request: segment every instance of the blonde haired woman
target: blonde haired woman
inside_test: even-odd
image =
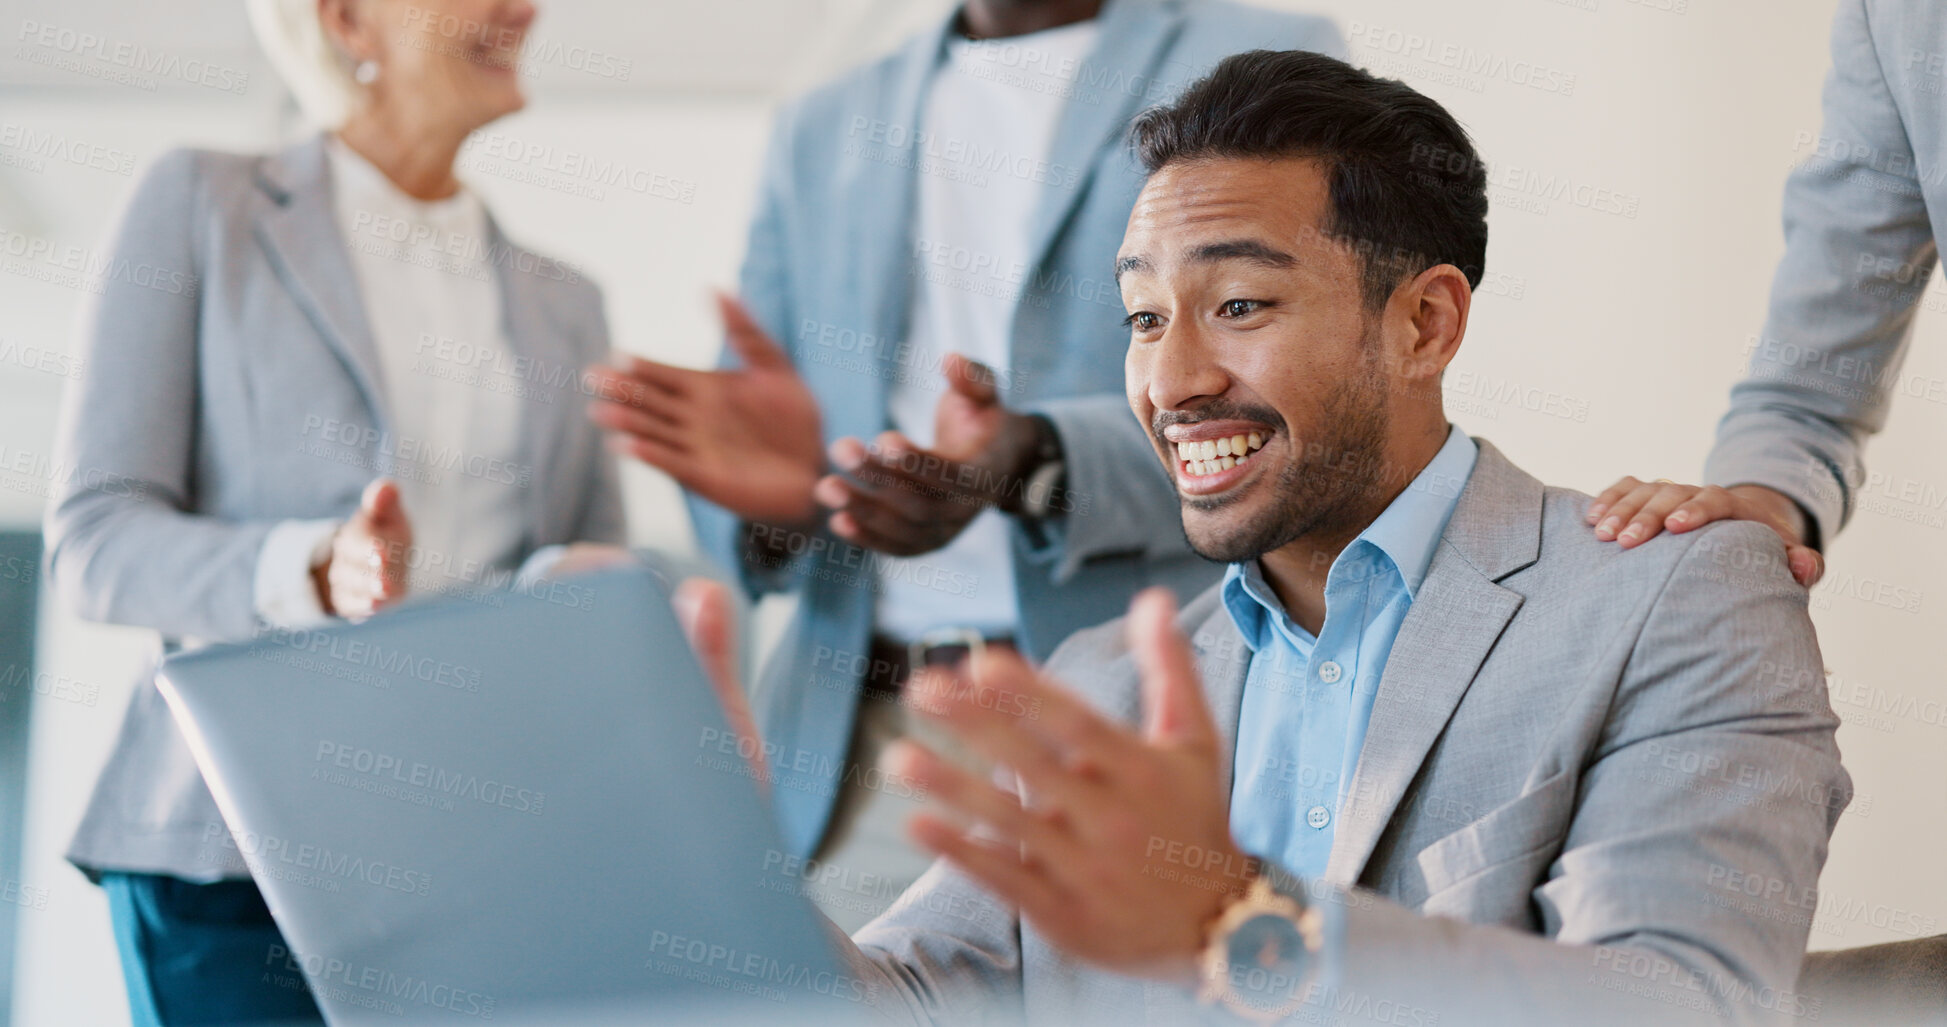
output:
[[[105,284],[85,336],[90,375],[71,395],[60,431],[65,460],[86,469],[51,505],[46,530],[56,592],[87,618],[154,628],[165,650],[370,614],[407,593],[493,590],[560,543],[622,541],[624,525],[614,469],[584,411],[578,371],[609,349],[599,293],[573,266],[538,256],[507,240],[452,167],[470,131],[524,106],[516,60],[535,8],[526,0],[253,0],[250,13],[267,50],[307,112],[332,130],[268,156],[177,150],[160,159],[141,184],[115,239],[116,261],[171,273]],[[249,875],[250,863],[315,844],[311,839],[235,840],[224,824],[156,689],[140,685],[68,856],[107,890],[136,1024],[318,1021],[316,1005]]]

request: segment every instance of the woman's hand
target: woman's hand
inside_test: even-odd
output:
[[[1601,541],[1615,540],[1625,549],[1639,545],[1665,530],[1680,534],[1718,520],[1749,520],[1771,527],[1786,544],[1788,564],[1795,579],[1809,589],[1823,574],[1823,559],[1817,551],[1804,544],[1804,516],[1794,501],[1774,490],[1760,485],[1696,486],[1664,481],[1646,483],[1627,475],[1595,498],[1585,517]]]
[[[358,511],[337,530],[326,563],[312,571],[324,612],[356,621],[363,620],[384,607],[393,604],[406,594],[408,561],[412,545],[412,530],[395,482],[377,478],[364,491]]]

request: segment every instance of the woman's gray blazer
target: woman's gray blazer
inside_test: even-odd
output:
[[[254,568],[266,535],[280,520],[347,516],[372,477],[428,471],[423,463],[402,468],[391,436],[381,369],[334,208],[323,136],[264,157],[178,149],[160,159],[139,186],[112,245],[83,335],[86,377],[70,391],[61,420],[56,466],[63,469],[45,521],[50,579],[59,599],[86,619],[155,629],[165,651],[189,642],[247,640],[263,629],[254,607]],[[606,355],[608,342],[600,292],[572,265],[542,257],[509,242],[491,222],[484,249],[501,285],[505,336],[519,363],[503,362],[490,387],[522,390],[523,452],[516,467],[459,459],[434,472],[516,474],[527,486],[525,551],[575,540],[622,542],[624,526],[616,469],[585,413],[580,368]],[[68,855],[82,869],[166,873],[196,881],[245,875],[245,868],[162,698],[145,671]]]

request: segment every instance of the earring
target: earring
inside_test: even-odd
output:
[[[369,85],[376,80],[379,74],[379,64],[375,61],[370,59],[359,62],[356,66],[353,73],[354,80],[361,85]]]

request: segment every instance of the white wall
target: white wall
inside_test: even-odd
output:
[[[1449,389],[1452,417],[1549,481],[1595,491],[1617,475],[1694,477],[1762,312],[1769,276],[1781,248],[1777,201],[1798,133],[1814,131],[1830,0],[1767,4],[1664,0],[1478,0],[1323,0],[1303,6],[1376,31],[1354,36],[1353,58],[1410,81],[1454,109],[1491,163],[1593,186],[1632,210],[1634,216],[1495,193],[1490,276]],[[733,281],[771,96],[885,46],[925,5],[859,0],[821,5],[810,38],[730,75],[709,62],[675,63],[638,33],[622,39],[653,73],[632,86],[547,75],[530,110],[494,129],[695,182],[688,204],[614,192],[602,202],[483,175],[474,181],[515,236],[581,264],[603,283],[618,346],[699,366],[715,355],[705,289]],[[1891,503],[1891,514],[1866,511],[1829,553],[1837,586],[1877,579],[1929,593],[1918,613],[1890,612],[1828,585],[1814,599],[1829,669],[1896,713],[1848,703],[1840,739],[1861,798],[1842,822],[1824,881],[1833,905],[1815,923],[1814,946],[1840,947],[1898,938],[1920,918],[1947,921],[1938,853],[1946,849],[1947,695],[1926,643],[1947,630],[1943,529],[1899,517],[1916,512],[1941,525],[1939,506]],[[25,883],[49,889],[45,907],[24,909],[16,1010],[20,1024],[111,1023],[126,1017],[102,900],[59,856],[120,717],[141,633],[81,624],[51,610],[44,633],[44,669],[98,688],[95,704],[43,701],[35,713]],[[62,131],[148,159],[173,144],[263,147],[279,136],[277,96],[263,72],[242,95],[70,84],[46,71],[13,75],[0,65],[0,125]],[[134,179],[86,169],[8,167],[0,144],[0,230],[92,247]],[[1870,454],[1874,470],[1947,494],[1947,409],[1906,398]],[[80,294],[0,268],[0,340],[68,345]],[[62,376],[0,363],[0,442],[8,453],[46,454]],[[627,477],[634,534],[643,543],[688,545],[688,525],[667,481],[636,468]],[[1433,59],[1451,47],[1473,58],[1574,77],[1566,96],[1490,75],[1453,78]],[[1935,309],[1922,314],[1908,376],[1947,377],[1947,327]],[[564,25],[629,24],[645,6],[562,0]],[[40,497],[16,476],[0,483],[0,524],[36,521]],[[1533,411],[1505,397],[1510,383],[1525,397],[1549,392],[1569,417]],[[803,37],[800,0],[769,0],[780,24]],[[70,18],[108,19],[133,0],[93,0]],[[730,47],[738,33],[695,30],[696,47]],[[660,0],[647,6],[664,28],[690,7]],[[745,22],[765,22],[754,2],[732,12]],[[0,18],[10,47],[14,19]]]

